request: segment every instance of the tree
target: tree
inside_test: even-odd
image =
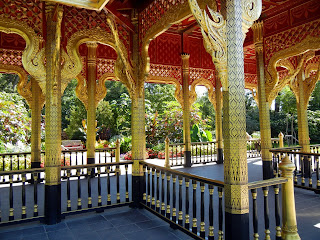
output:
[[[246,90],[245,96],[246,114],[246,129],[247,133],[252,134],[253,132],[260,131],[259,116],[259,110],[254,100],[251,92],[247,91]]]
[[[316,86],[311,96],[311,98],[309,104],[309,110],[314,111],[320,110],[320,82],[318,82],[317,81]]]

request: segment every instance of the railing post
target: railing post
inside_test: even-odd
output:
[[[282,132],[280,132],[278,136],[279,138],[279,148],[283,148],[284,146],[284,141],[283,143],[284,137],[284,136]]]
[[[167,168],[170,168],[169,159],[169,145],[170,139],[167,137],[166,136],[165,143],[165,165],[163,165]]]
[[[293,172],[296,166],[290,161],[288,156],[285,156],[282,160],[279,167],[282,172],[282,177],[288,178],[288,181],[282,185],[282,231],[281,236],[282,234],[282,239],[287,240],[296,240],[300,239],[297,228],[296,215],[295,204],[294,193],[293,176]]]
[[[116,163],[120,163],[120,140],[118,139],[116,140],[116,144],[115,157]],[[119,164],[116,168],[116,173],[117,171],[120,175],[121,174],[120,171]]]

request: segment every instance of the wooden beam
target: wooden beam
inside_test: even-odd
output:
[[[127,28],[133,32],[135,32],[135,28],[134,26],[129,19],[125,17],[118,11],[114,8],[112,6],[108,5],[107,7],[106,5],[103,9],[106,13],[110,13],[115,16],[118,21],[122,24],[124,24]]]

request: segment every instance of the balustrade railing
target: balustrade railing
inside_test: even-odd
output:
[[[97,211],[116,206],[122,206],[130,204],[132,189],[131,181],[132,161],[125,161],[120,163],[107,163],[72,166],[65,166],[61,168],[61,197],[62,215],[66,215],[83,212],[92,211]],[[6,171],[0,171],[0,226],[25,221],[38,220],[44,218],[44,184],[39,182],[40,178],[44,179],[45,173],[45,168],[37,168],[37,169]],[[96,173],[96,178],[88,177],[93,169]]]
[[[280,160],[287,155],[291,161],[295,165],[294,174],[294,186],[315,191],[316,193],[320,193],[320,181],[319,158],[320,158],[319,147],[320,145],[310,145],[311,152],[305,152],[301,151],[301,147],[287,148],[275,149],[269,150],[273,153],[273,158],[274,176],[280,176],[279,164]]]
[[[144,176],[146,182],[142,205],[153,213],[170,223],[173,228],[178,228],[191,236],[195,239],[214,239],[214,235],[218,235],[218,239],[223,239],[223,194],[224,182],[213,180],[189,174],[147,163],[142,163],[145,175]]]
[[[108,163],[94,164],[75,166],[65,166],[61,169],[66,177],[65,181],[62,184],[62,209],[64,215],[72,214],[76,212],[98,210],[116,206],[121,206],[130,204],[131,194],[131,178],[129,178],[129,173],[131,176],[131,171],[132,161],[126,161],[119,163]],[[93,178],[86,176],[91,176],[91,171],[95,171],[97,177]]]
[[[259,139],[250,139],[248,140],[247,141],[247,158],[256,158],[261,156],[261,140]]]
[[[40,173],[43,176],[44,169],[39,168],[37,169],[24,170],[8,171],[4,171],[0,172],[0,224],[22,220],[28,221],[33,220],[38,220],[43,218],[44,213],[43,206],[38,204],[44,202],[44,190],[43,185],[38,182]],[[29,184],[31,182],[34,184]]]
[[[31,169],[31,152],[21,152],[19,153],[0,153],[0,171],[11,171],[16,170]],[[78,150],[61,150],[61,166],[74,166],[87,164],[87,160],[86,155],[87,149],[82,149]],[[103,148],[95,150],[96,154],[96,163],[107,163],[118,162],[115,153],[117,149],[116,147],[112,148]],[[41,151],[41,167],[44,167],[45,151]]]
[[[251,192],[251,205],[252,213],[251,211],[252,218],[253,240],[259,240],[259,226],[263,226],[264,239],[272,239],[281,240],[281,225],[280,212],[279,189],[279,185],[288,181],[286,178],[277,178],[260,181],[248,183],[248,188]],[[270,209],[274,209],[274,221],[270,220]],[[259,198],[259,202],[263,202],[263,208],[256,206]],[[272,187],[273,192],[269,194],[269,187]],[[273,226],[276,232],[272,232],[271,226]],[[263,219],[263,223],[259,223],[259,219]],[[273,201],[268,200],[273,197]],[[261,234],[262,231],[260,229],[260,236]],[[275,238],[271,237],[272,234]]]

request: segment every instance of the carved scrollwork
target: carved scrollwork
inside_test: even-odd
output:
[[[320,48],[320,39],[312,36],[307,36],[304,40],[289,48],[276,52],[272,57],[269,62],[266,73],[266,97],[268,102],[270,103],[274,100],[277,95],[283,88],[285,86],[293,80],[296,76],[300,70],[304,63],[305,59],[310,58],[310,53],[304,54],[300,60],[297,67],[293,71],[292,69],[286,60],[281,60],[304,53],[310,50],[315,50]],[[292,72],[287,76],[284,79],[280,80],[279,75],[277,71],[277,66],[281,66],[281,64],[288,69],[290,73],[290,67]]]
[[[243,41],[244,41],[246,34],[247,33],[249,28],[252,26],[253,22],[259,18],[261,14],[262,10],[262,1],[260,0],[242,0],[242,16],[243,20],[242,23]]]

